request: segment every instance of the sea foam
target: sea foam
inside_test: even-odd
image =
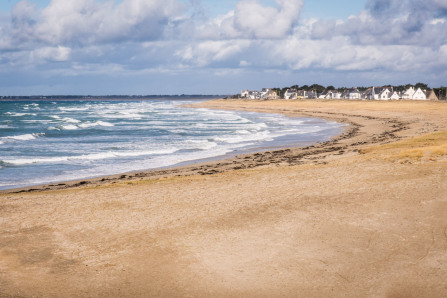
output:
[[[27,134],[12,136],[1,137],[0,139],[5,140],[9,140],[24,141],[33,140],[40,136],[44,136],[44,134],[39,134],[35,133],[37,134]]]
[[[98,121],[94,122],[88,122],[77,125],[82,128],[89,128],[98,126],[107,127],[112,127],[115,125],[113,124],[108,122],[102,121]]]
[[[207,109],[194,109],[179,107],[193,101],[161,101],[79,101],[39,102],[38,106],[28,103],[11,102],[1,106],[7,112],[2,115],[0,130],[0,189],[11,187],[85,178],[119,173],[136,170],[153,169],[206,158],[215,158],[223,155],[251,151],[262,150],[268,147],[283,146],[285,142],[312,143],[324,140],[338,132],[336,124],[320,120],[313,120],[247,112],[220,111]]]
[[[6,159],[1,162],[3,162],[12,165],[18,165],[41,164],[51,164],[63,162],[74,161],[89,161],[109,159],[113,158],[122,157],[136,157],[154,155],[171,154],[178,150],[176,149],[172,149],[170,150],[156,150],[119,152],[115,152],[111,151],[74,156],[45,157],[28,158],[18,159]]]

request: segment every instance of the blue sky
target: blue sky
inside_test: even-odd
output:
[[[340,0],[336,1],[330,0],[314,0],[305,2],[303,9],[303,15],[307,17],[336,18],[344,18],[357,13],[365,7],[366,0]],[[239,1],[237,0],[206,0],[202,2],[208,12],[214,16],[229,12]],[[2,0],[0,3],[0,11],[7,12],[11,11],[12,7],[22,0]],[[30,2],[35,3],[38,7],[45,8],[50,2],[50,0],[30,0]],[[273,5],[276,3],[271,0],[262,0],[260,2],[266,5]],[[122,2],[122,0],[114,2]]]
[[[356,14],[364,8],[366,0],[340,0],[336,1],[332,0],[313,0],[309,1],[305,1],[304,4],[302,13],[303,17],[324,18],[346,18],[353,14]],[[202,1],[211,15],[216,15],[228,12],[235,7],[235,5],[240,1],[236,0],[211,0],[207,1]],[[276,1],[269,0],[264,0],[259,2],[267,5],[274,6]]]
[[[232,94],[244,89],[255,89],[317,83],[345,87],[425,82],[434,87],[447,85],[447,0],[338,0],[230,0],[226,1],[208,0],[79,0],[75,1],[57,0],[2,0],[0,4],[0,95],[63,94]]]

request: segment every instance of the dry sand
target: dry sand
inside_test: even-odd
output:
[[[447,297],[447,103],[425,102],[274,101],[252,102],[218,100],[200,104],[209,108],[248,110],[285,114],[293,116],[315,116],[351,124],[342,135],[329,142],[308,147],[243,155],[231,159],[160,171],[142,172],[0,193],[0,297],[149,297],[153,296],[244,297],[294,296],[299,297]]]

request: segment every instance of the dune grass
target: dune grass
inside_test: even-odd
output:
[[[419,160],[427,159],[435,160],[442,156],[447,156],[447,131],[438,132],[429,134],[400,141],[394,143],[370,147],[360,151],[361,154],[367,154],[373,156],[380,156],[385,159],[392,161]]]

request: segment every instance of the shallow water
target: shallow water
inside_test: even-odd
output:
[[[306,145],[327,140],[341,131],[342,125],[320,119],[310,118],[290,118],[279,115],[244,112],[186,108],[181,106],[195,101],[189,100],[148,100],[144,101],[37,101],[33,102],[13,101],[0,101],[0,189],[6,189],[39,184],[88,178],[137,170],[151,169],[171,166],[181,163],[250,151],[257,151],[269,148]]]

